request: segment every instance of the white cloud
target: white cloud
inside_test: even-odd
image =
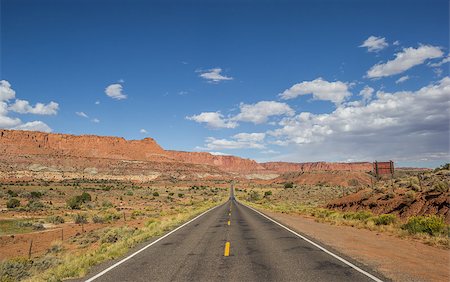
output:
[[[208,127],[215,128],[234,128],[238,126],[239,125],[235,122],[231,121],[227,121],[220,112],[203,112],[202,114],[196,115],[186,117],[186,119],[196,121],[194,122],[202,123],[206,123]]]
[[[225,156],[230,155],[222,152],[213,151],[208,152],[213,155],[220,156]]]
[[[435,63],[429,63],[428,65],[432,67],[439,67],[446,63],[450,62],[450,55],[449,55],[443,59],[439,62]]]
[[[274,116],[279,116],[286,115],[291,116],[295,113],[293,109],[287,104],[274,101],[261,101],[254,104],[248,104],[240,103],[240,113],[230,119],[233,121],[251,122],[257,124],[265,123],[269,117]]]
[[[52,130],[48,125],[41,121],[31,121],[33,122],[28,122],[24,124],[19,125],[13,128],[14,129],[18,130],[37,131],[48,132],[52,132]]]
[[[390,93],[378,91],[375,99],[366,105],[358,105],[354,106],[344,105],[328,114],[315,114],[304,112],[292,117],[283,119],[280,123],[281,127],[267,133],[276,138],[275,144],[290,146],[295,146],[295,154],[285,157],[292,159],[301,156],[303,160],[344,160],[349,158],[361,160],[387,159],[402,160],[436,156],[444,160],[450,157],[448,150],[449,146],[450,86],[450,77],[445,77],[437,83],[431,84],[416,91],[405,91]]]
[[[75,114],[81,117],[85,118],[89,118],[89,117],[86,113],[82,112],[75,112]]]
[[[305,95],[312,94],[314,99],[319,100],[331,101],[336,104],[340,104],[348,97],[352,95],[349,91],[349,84],[345,82],[337,81],[333,82],[329,82],[320,78],[318,78],[312,81],[305,81],[294,85],[290,88],[285,90],[283,93],[279,94],[281,98],[286,100],[295,98],[301,95]]]
[[[31,113],[29,114],[48,115],[56,115],[59,108],[59,104],[52,101],[49,104],[37,103],[34,107],[30,105],[28,101],[16,99],[14,104],[13,104],[9,106],[9,110],[22,114],[26,114]]]
[[[366,102],[370,100],[371,100],[372,96],[374,92],[374,89],[368,86],[365,86],[359,93],[359,95],[363,97],[363,101]]]
[[[96,101],[95,104],[95,105],[99,105],[100,103],[100,101]]]
[[[233,78],[232,77],[228,77],[221,74],[222,70],[221,68],[216,68],[205,71],[197,71],[202,73],[199,76],[211,82],[217,83],[217,82],[229,80],[233,80]]]
[[[247,140],[239,139],[235,136],[232,136],[234,140],[224,139],[217,139],[213,137],[207,137],[205,141],[205,147],[198,147],[197,149],[205,150],[210,151],[229,149],[242,149],[246,148],[255,149],[264,149],[265,147],[261,140]]]
[[[147,134],[148,133],[147,130],[143,129],[140,129],[140,133],[143,134]]]
[[[441,48],[429,45],[423,45],[416,48],[411,47],[409,48],[405,48],[400,52],[395,54],[395,59],[389,61],[385,63],[380,63],[373,66],[367,71],[367,78],[379,78],[383,77],[390,76],[401,73],[417,65],[423,64],[426,60],[436,58],[442,57],[443,53]]]
[[[106,95],[116,100],[120,100],[128,98],[126,97],[128,96],[123,93],[123,87],[121,84],[117,83],[113,84],[112,84],[106,87],[105,91]]]
[[[364,43],[359,46],[360,47],[368,48],[366,49],[370,52],[378,52],[385,48],[389,45],[386,41],[384,37],[383,38],[381,37],[371,36],[363,42]]]
[[[7,116],[1,115],[0,116],[0,128],[10,128],[19,125],[21,122],[21,120],[17,118],[12,118]]]
[[[0,83],[0,102],[2,101],[6,101],[15,98],[15,91],[11,88],[11,84],[7,81],[5,80],[1,80]]]
[[[394,47],[395,46],[399,46],[400,45],[400,41],[397,40],[393,42]]]
[[[95,123],[100,123],[100,120],[97,118],[93,118],[91,121]]]
[[[241,133],[234,135],[233,138],[243,142],[261,142],[263,141],[265,137],[265,133]]]
[[[403,76],[398,79],[397,79],[395,83],[398,84],[403,82],[409,79],[410,78],[407,74],[406,76]]]

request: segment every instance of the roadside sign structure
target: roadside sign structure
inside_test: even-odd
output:
[[[394,165],[393,161],[381,162],[375,161],[373,164],[373,170],[377,178],[387,175],[390,175],[391,177],[392,178],[394,174]]]

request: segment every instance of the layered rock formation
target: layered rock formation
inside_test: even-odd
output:
[[[372,167],[370,163],[289,163],[281,162],[259,163],[253,160],[230,156],[219,156],[204,152],[191,152],[169,151],[163,149],[151,138],[146,138],[142,140],[128,140],[118,137],[108,137],[89,135],[78,136],[66,134],[56,134],[30,131],[0,130],[0,178],[22,177],[37,178],[45,174],[47,178],[59,179],[81,177],[114,179],[122,177],[140,181],[149,181],[155,179],[201,179],[205,178],[228,179],[239,177],[246,178],[273,179],[284,173],[291,172],[322,171],[370,171]]]

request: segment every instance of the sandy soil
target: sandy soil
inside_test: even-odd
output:
[[[285,224],[295,230],[313,238],[358,261],[383,274],[394,281],[450,281],[450,251],[441,249],[423,244],[415,241],[402,239],[389,235],[367,230],[344,226],[337,226],[316,222],[312,219],[297,215],[292,215],[263,211],[268,215],[277,220]]]

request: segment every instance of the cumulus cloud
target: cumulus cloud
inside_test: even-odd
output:
[[[97,118],[93,118],[91,121],[95,123],[100,123],[100,120]]]
[[[339,160],[339,156],[342,157],[363,160],[372,160],[378,157],[406,161],[421,158],[435,158],[448,159],[450,111],[450,77],[446,77],[438,82],[424,87],[416,91],[405,91],[390,93],[378,91],[375,99],[366,105],[345,105],[340,107],[328,114],[315,114],[304,112],[292,117],[284,118],[280,123],[281,127],[267,133],[276,138],[274,144],[290,146],[296,146],[296,153],[309,160],[320,158]]]
[[[7,101],[11,99],[15,98],[15,91],[11,88],[11,84],[7,81],[5,80],[1,80],[0,83],[0,102],[3,101]]]
[[[126,97],[128,96],[123,93],[123,87],[121,84],[118,83],[112,84],[106,87],[105,92],[107,96],[112,98],[116,100],[120,100],[128,98]]]
[[[213,155],[220,156],[225,156],[230,155],[222,152],[214,151],[210,151],[209,153]]]
[[[208,80],[206,81],[217,83],[223,81],[229,80],[233,80],[233,78],[232,77],[228,77],[221,74],[222,70],[221,68],[215,68],[205,71],[199,71],[197,72],[201,72],[199,76],[202,78]]]
[[[409,47],[410,48],[405,48],[400,52],[395,54],[395,59],[388,61],[385,63],[380,63],[373,66],[367,71],[367,78],[378,78],[390,76],[401,73],[413,67],[424,63],[426,60],[431,59],[442,57],[443,53],[440,47],[437,47],[429,45],[422,45],[417,48]]]
[[[352,95],[349,89],[349,84],[345,82],[337,81],[333,82],[329,82],[321,78],[318,78],[312,81],[305,81],[294,85],[279,95],[282,99],[286,100],[295,98],[301,95],[305,95],[312,94],[314,99],[319,100],[331,101],[336,104],[340,104],[347,98]]]
[[[146,129],[140,129],[140,133],[143,134],[147,134],[148,133]]]
[[[365,86],[359,93],[360,96],[362,96],[364,102],[370,101],[374,92],[374,89],[368,86]]]
[[[290,106],[285,103],[278,102],[274,101],[261,101],[254,104],[247,104],[241,103],[239,107],[241,111],[236,115],[230,119],[234,121],[251,122],[257,124],[259,124],[267,122],[268,118],[274,116],[279,116],[286,115],[291,116],[295,114],[294,110]]]
[[[85,118],[89,118],[89,117],[86,113],[82,112],[75,112],[75,114],[81,117]]]
[[[210,151],[210,150],[243,149],[265,149],[263,142],[265,135],[264,133],[240,133],[232,136],[232,140],[228,139],[217,139],[213,137],[207,137],[205,141],[205,147],[198,147],[197,149],[205,150]]]
[[[229,121],[223,117],[225,116],[223,116],[220,112],[204,112],[197,115],[189,116],[186,117],[186,119],[194,121],[200,123],[205,123],[208,127],[215,128],[234,128],[238,126],[237,122]]]
[[[12,111],[21,114],[55,115],[56,115],[59,108],[58,103],[52,102],[48,104],[38,103],[34,106],[31,106],[28,101],[16,99],[16,93],[9,82],[5,80],[0,80],[0,128],[41,131],[47,132],[51,132],[52,130],[48,125],[41,121],[35,121],[23,123],[20,118],[7,116],[11,110]],[[11,99],[15,99],[14,103],[10,103]]]
[[[14,103],[13,104],[9,106],[9,110],[22,114],[28,114],[49,115],[56,115],[59,108],[59,104],[53,101],[48,104],[38,103],[34,106],[31,106],[28,101],[16,99]]]
[[[363,42],[359,47],[361,47],[368,48],[366,49],[370,52],[378,52],[382,50],[388,46],[389,45],[386,41],[384,37],[371,36]]]
[[[52,132],[52,130],[48,125],[41,121],[31,121],[33,122],[28,122],[17,126],[12,129],[14,129],[18,130],[37,131],[48,132]]]
[[[410,78],[407,74],[406,76],[403,76],[398,79],[397,79],[395,83],[398,84],[403,82],[409,79]]]

